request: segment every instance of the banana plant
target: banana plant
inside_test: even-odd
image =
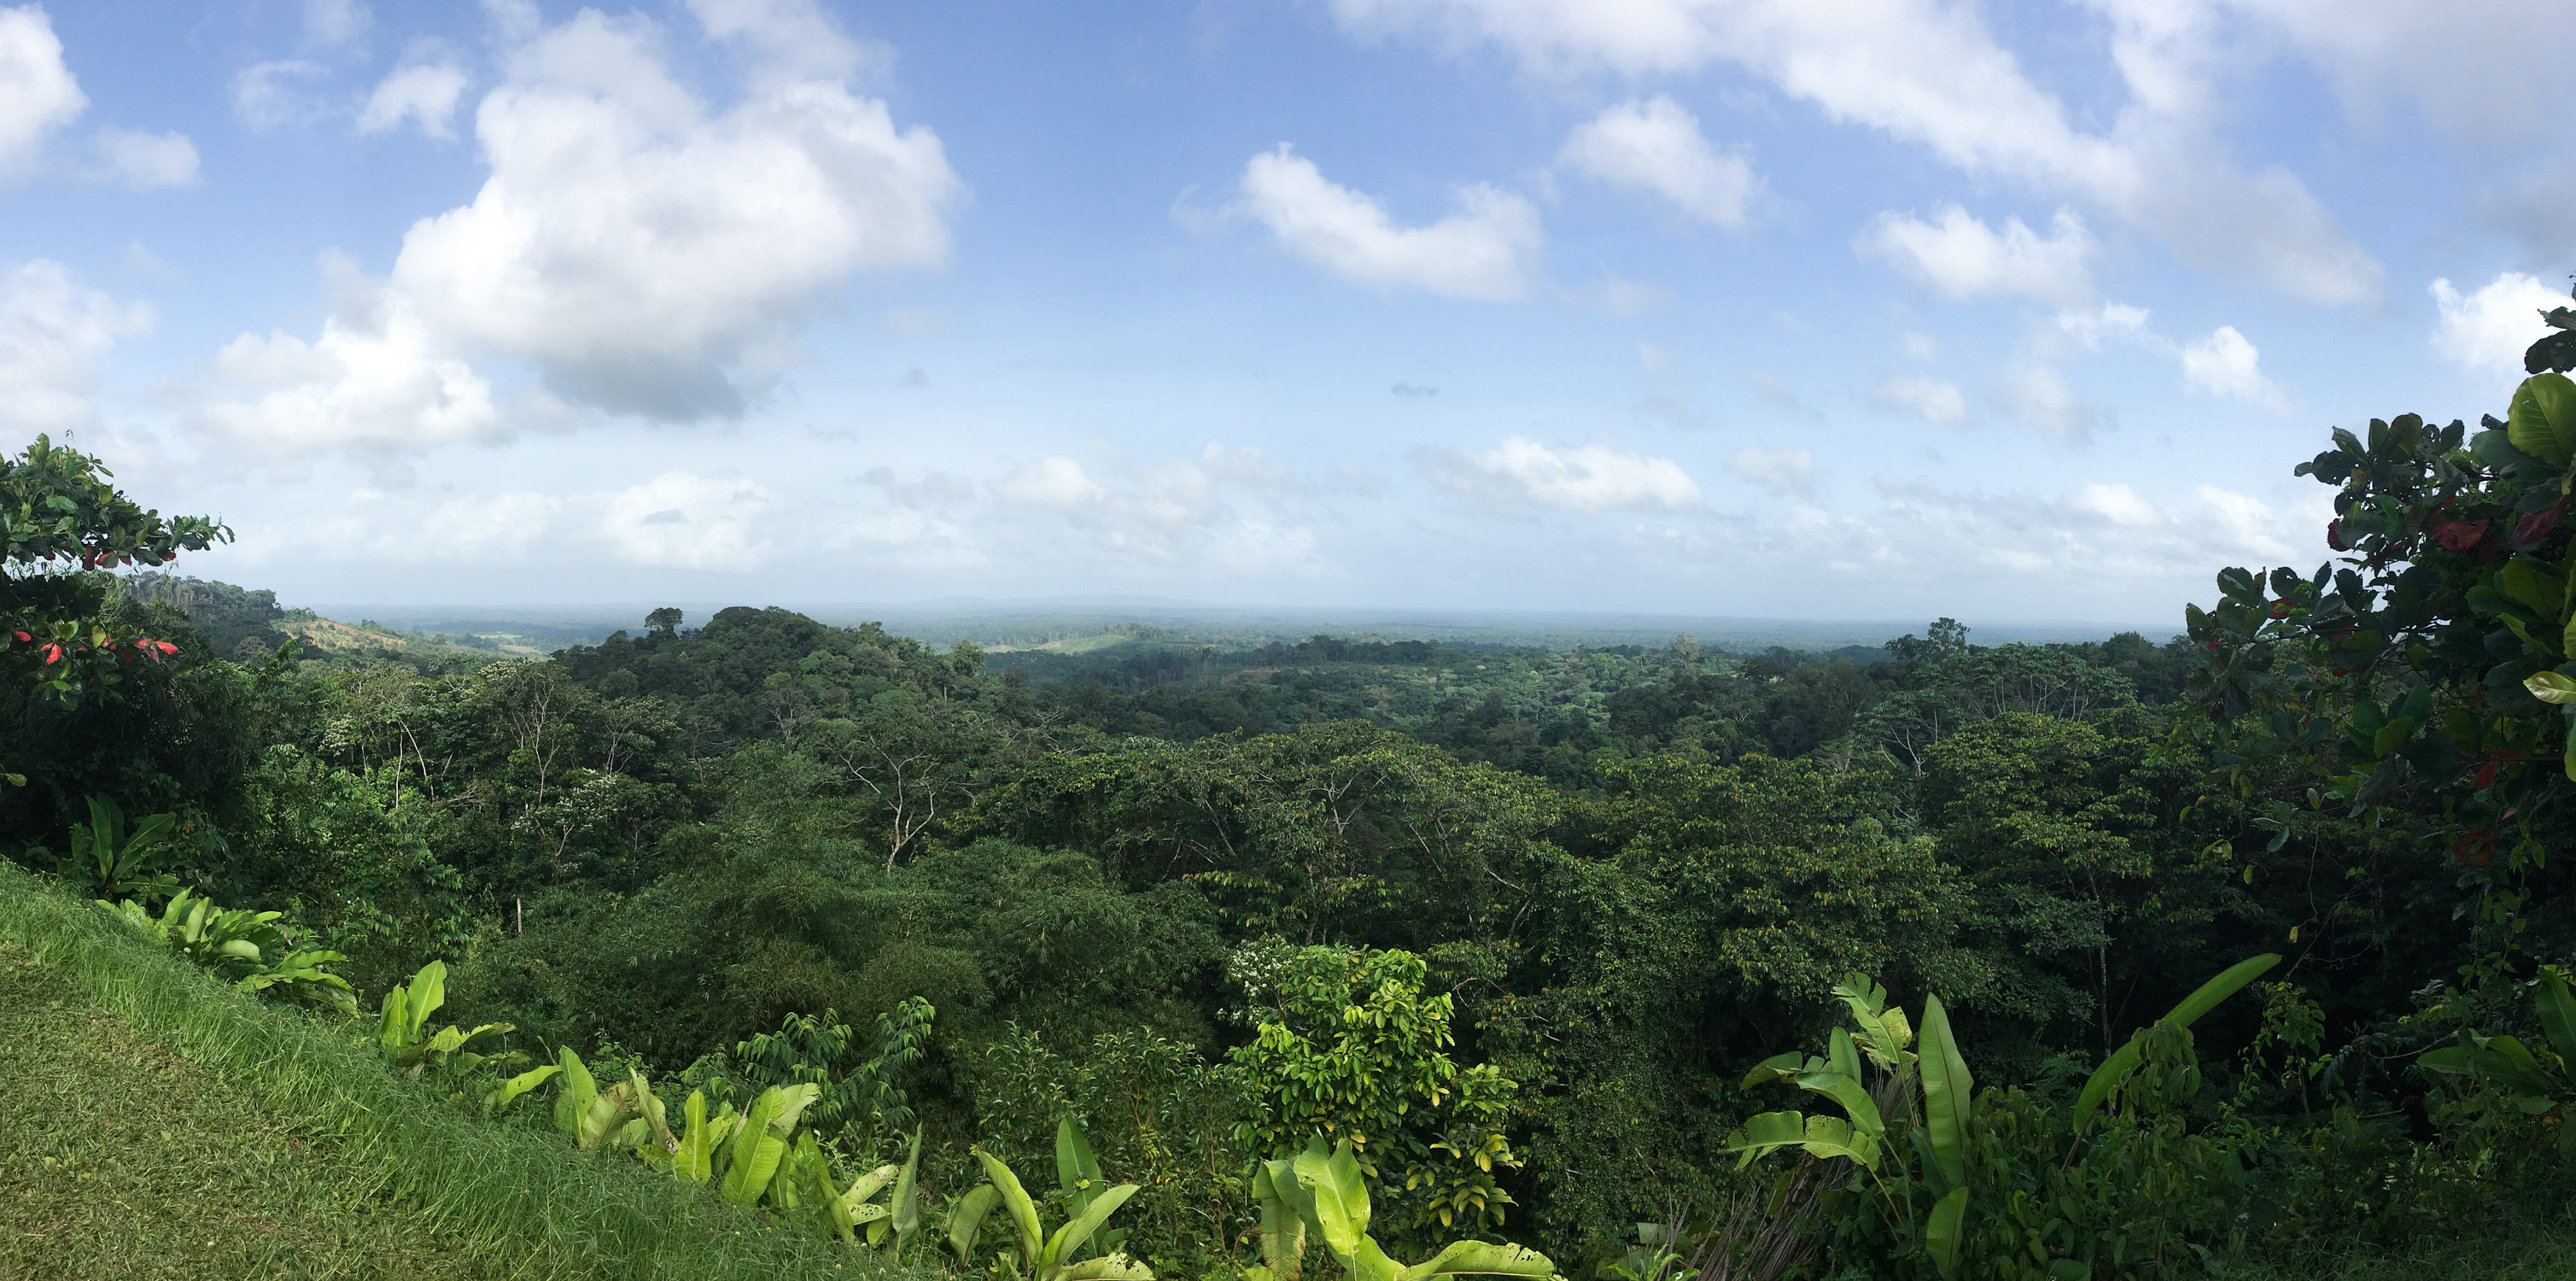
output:
[[[243,991],[273,993],[356,1016],[356,994],[344,978],[322,967],[348,959],[336,951],[296,948],[277,922],[283,913],[222,908],[191,890],[181,889],[157,916],[131,898],[118,904],[97,899],[98,905],[169,949]]]
[[[1393,1260],[1368,1232],[1372,1213],[1365,1177],[1347,1138],[1328,1154],[1320,1137],[1314,1137],[1294,1159],[1262,1162],[1258,1177],[1266,1180],[1273,1195],[1313,1230],[1340,1264],[1348,1281],[1421,1281],[1450,1276],[1502,1276],[1544,1278],[1552,1276],[1555,1268],[1548,1257],[1526,1247],[1470,1240],[1451,1243],[1426,1262],[1408,1266]],[[1275,1262],[1258,1270],[1279,1277]],[[1265,1243],[1265,1256],[1275,1260],[1280,1256]]]
[[[802,1112],[818,1098],[820,1087],[809,1082],[785,1087],[768,1087],[757,1097],[732,1129],[724,1148],[724,1166],[718,1192],[727,1200],[742,1207],[757,1204],[769,1193],[794,1144],[795,1127]],[[776,1199],[783,1201],[791,1185]]]
[[[1739,1168],[1768,1152],[1796,1146],[1817,1159],[1846,1159],[1865,1172],[1910,1225],[1912,1201],[1881,1175],[1889,1126],[1879,1102],[1904,1102],[1897,1124],[1915,1127],[1911,1083],[1919,1084],[1921,1116],[1913,1135],[1920,1146],[1922,1189],[1934,1199],[1919,1229],[1924,1249],[1944,1279],[1958,1275],[1970,1190],[1967,1163],[1976,1111],[1975,1083],[1938,996],[1926,995],[1918,1050],[1906,1054],[1908,1028],[1901,1010],[1886,1009],[1884,989],[1856,976],[1836,988],[1859,1030],[1834,1029],[1824,1057],[1781,1054],[1755,1067],[1744,1087],[1786,1080],[1840,1106],[1844,1116],[1786,1111],[1758,1114],[1729,1136],[1722,1150],[1742,1153]],[[2265,954],[2237,964],[2205,983],[2149,1029],[2142,1029],[2089,1076],[2073,1112],[2071,1128],[2080,1147],[2085,1124],[2139,1071],[2148,1037],[2159,1029],[2177,1033],[2279,962],[2278,954]],[[1864,1053],[1892,1088],[1876,1096],[1860,1080]]]
[[[857,1177],[846,1190],[833,1190],[827,1165],[822,1170],[823,1211],[832,1230],[846,1243],[857,1245],[859,1230],[864,1229],[869,1246],[882,1245],[890,1233],[894,1237],[898,1258],[906,1251],[919,1223],[920,1201],[916,1177],[922,1137],[917,1128],[906,1163],[884,1165]],[[891,1184],[892,1193],[887,1204],[875,1204],[873,1198]],[[822,1160],[818,1149],[814,1160]]]
[[[593,1151],[619,1143],[636,1146],[649,1130],[663,1136],[669,1132],[662,1122],[662,1107],[640,1074],[630,1069],[629,1078],[602,1089],[578,1054],[568,1046],[559,1049],[555,1119],[558,1129],[575,1139],[581,1150]]]
[[[1006,1209],[1018,1242],[1018,1252],[1003,1252],[1011,1275],[1021,1281],[1152,1281],[1152,1271],[1117,1252],[1086,1260],[1084,1250],[1106,1219],[1139,1190],[1136,1184],[1121,1184],[1101,1189],[1051,1235],[1045,1231],[1034,1201],[1005,1162],[976,1146],[969,1151],[987,1173],[988,1182],[962,1196],[948,1224],[950,1239],[963,1261],[970,1255],[983,1220],[997,1204]]]
[[[443,986],[446,973],[443,962],[433,960],[421,968],[408,984],[396,984],[384,997],[379,1018],[378,1043],[394,1064],[416,1078],[425,1070],[466,1072],[487,1064],[499,1066],[525,1061],[526,1055],[516,1051],[491,1056],[464,1048],[480,1038],[514,1032],[511,1024],[484,1024],[464,1032],[452,1024],[433,1033],[428,1030],[428,1019],[444,1002]]]
[[[57,872],[65,878],[88,885],[92,894],[105,898],[133,897],[147,901],[172,895],[180,890],[174,876],[152,869],[172,851],[171,838],[177,824],[174,813],[152,814],[136,822],[129,833],[123,811],[111,799],[88,797],[89,824],[75,824],[71,832],[71,852],[57,860]]]
[[[2484,1036],[2467,1031],[2459,1044],[2427,1051],[2417,1059],[2417,1066],[2430,1074],[2462,1078],[2497,1087],[2516,1109],[2533,1117],[2559,1112],[2558,1143],[2562,1152],[2576,1153],[2576,1126],[2566,1123],[2567,1109],[2576,1099],[2576,1002],[2563,972],[2547,966],[2533,982],[2537,1012],[2548,1046],[2536,1049],[2509,1035]]]

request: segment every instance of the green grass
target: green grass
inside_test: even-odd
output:
[[[878,1255],[780,1229],[615,1154],[585,1154],[551,1133],[488,1124],[429,1099],[390,1072],[348,1025],[257,1001],[217,984],[46,881],[0,863],[0,1089],[0,1277],[427,1277],[842,1278],[894,1273]]]
[[[384,1194],[373,1174],[330,1145],[310,1142],[270,1119],[242,1092],[151,1040],[12,944],[0,941],[0,1099],[0,1244],[0,1278],[415,1277],[430,1281],[543,1274],[533,1251],[518,1266],[446,1234]]]

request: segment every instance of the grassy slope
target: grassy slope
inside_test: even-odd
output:
[[[882,1256],[763,1225],[666,1176],[610,1154],[584,1154],[553,1133],[490,1125],[426,1098],[340,1025],[227,990],[44,880],[0,862],[0,1091],[0,1277],[188,1275],[194,1281],[281,1276],[504,1276],[682,1278],[847,1278],[879,1276]],[[183,1255],[191,1249],[211,1254],[202,1266]]]
[[[309,1142],[267,1115],[241,1091],[147,1037],[11,943],[0,942],[0,1099],[0,1223],[0,1278],[417,1277],[425,1281],[541,1274],[476,1250],[374,1191],[375,1178],[330,1145]]]

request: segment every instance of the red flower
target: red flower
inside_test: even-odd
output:
[[[50,665],[61,660],[62,654],[62,647],[58,644],[49,644],[45,647],[46,665]]]
[[[2342,540],[2341,534],[2342,520],[2338,518],[2329,522],[2326,532],[2326,542],[2331,549],[2339,551],[2351,550]]]
[[[32,636],[27,631],[17,631],[13,633],[15,642],[23,643],[32,641]]]

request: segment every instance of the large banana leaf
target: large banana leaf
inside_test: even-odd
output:
[[[1037,1266],[1041,1276],[1047,1270],[1079,1259],[1081,1249],[1109,1216],[1140,1189],[1134,1184],[1121,1184],[1103,1191],[1093,1197],[1083,1212],[1060,1227],[1047,1242]]]
[[[2262,954],[2238,963],[2209,980],[2157,1022],[2185,1029],[2200,1017],[2277,964],[2281,958],[2278,954]],[[2070,1118],[2073,1131],[2080,1135],[2089,1121],[2116,1087],[2135,1071],[2142,1060],[2144,1035],[2140,1032],[2111,1055],[2085,1082]]]
[[[1843,1107],[1854,1126],[1874,1138],[1884,1137],[1885,1127],[1875,1103],[1855,1075],[1829,1069],[1803,1073],[1795,1079],[1800,1088],[1829,1099]],[[1850,1043],[1846,1037],[1841,1047],[1848,1053]],[[1858,1068],[1856,1057],[1852,1067]]]
[[[547,1064],[519,1074],[486,1095],[484,1105],[486,1113],[496,1113],[508,1107],[510,1103],[557,1075],[562,1070],[558,1064]]]
[[[1361,1241],[1368,1240],[1369,1214],[1368,1182],[1360,1176],[1360,1160],[1351,1154],[1351,1140],[1343,1139],[1330,1156],[1324,1155],[1324,1140],[1319,1137],[1306,1140],[1306,1150],[1296,1155],[1297,1182],[1312,1199],[1315,1230],[1344,1269],[1355,1269]]]
[[[1291,1159],[1257,1162],[1252,1192],[1259,1208],[1262,1237],[1262,1250],[1270,1281],[1301,1281],[1306,1223],[1313,1218],[1313,1194],[1298,1181]]]
[[[1819,1158],[1843,1157],[1874,1171],[1881,1151],[1878,1141],[1866,1132],[1856,1130],[1844,1119],[1821,1114],[1810,1116],[1793,1110],[1756,1114],[1729,1135],[1721,1151],[1743,1153],[1738,1169],[1744,1168],[1760,1155],[1786,1147],[1797,1147]]]
[[[1953,1188],[1936,1201],[1926,1220],[1924,1242],[1941,1276],[1946,1279],[1957,1275],[1962,1243],[1962,1223],[1968,1200],[1969,1188],[1963,1184]]]
[[[1742,1088],[1749,1089],[1757,1085],[1783,1080],[1793,1080],[1803,1072],[1809,1070],[1808,1065],[1811,1061],[1823,1066],[1820,1060],[1813,1060],[1797,1050],[1776,1055],[1757,1064],[1748,1074],[1742,1083]]]
[[[2538,980],[2535,998],[2538,1016],[2547,1039],[2558,1054],[2566,1071],[2576,1074],[2576,996],[2572,996],[2565,978],[2554,969],[2545,969]]]
[[[1965,1184],[1965,1157],[1969,1124],[1973,1109],[1974,1079],[1958,1048],[1939,997],[1926,995],[1918,1065],[1923,1088],[1927,1138],[1937,1164],[1948,1184],[1954,1187]]]
[[[653,1144],[663,1155],[678,1151],[679,1141],[668,1126],[665,1106],[638,1069],[630,1067],[630,1077],[641,1117],[648,1125]]]
[[[673,1154],[672,1163],[674,1175],[693,1183],[704,1184],[713,1176],[718,1152],[737,1119],[729,1112],[710,1118],[707,1113],[707,1102],[704,1092],[693,1090],[684,1104],[684,1128]]]
[[[770,1087],[754,1100],[737,1125],[728,1146],[728,1162],[719,1190],[726,1200],[740,1206],[752,1206],[763,1196],[790,1148],[787,1139],[773,1131],[772,1122],[784,1105],[783,1092],[777,1087]]]
[[[1003,1161],[978,1147],[970,1148],[970,1153],[984,1168],[1014,1226],[1021,1244],[1023,1257],[1034,1265],[1044,1247],[1044,1233],[1033,1202],[1018,1179]]]
[[[907,1159],[897,1174],[888,1215],[889,1223],[896,1236],[898,1257],[908,1247],[910,1239],[918,1229],[920,1216],[920,1199],[917,1182],[917,1170],[922,1141],[922,1131],[918,1126]]]
[[[1106,1185],[1102,1172],[1085,1138],[1069,1117],[1060,1118],[1056,1139],[1056,1160],[1060,1191],[1066,1196],[1071,1212],[1079,1214]]]
[[[596,1092],[590,1104],[577,1120],[575,1134],[577,1145],[584,1151],[596,1151],[618,1138],[624,1127],[640,1115],[640,1103],[630,1082],[618,1082],[608,1089]]]
[[[578,1138],[582,1119],[597,1097],[598,1089],[595,1080],[577,1053],[568,1046],[559,1048],[558,1063],[561,1069],[561,1082],[557,1093],[555,1120],[560,1131]]]
[[[965,1193],[952,1207],[946,1225],[947,1236],[962,1265],[968,1260],[982,1225],[1000,1199],[1000,1191],[988,1182]]]
[[[1473,1241],[1463,1241],[1450,1244],[1427,1262],[1401,1269],[1395,1281],[1422,1281],[1445,1276],[1487,1276],[1549,1277],[1555,1272],[1548,1257],[1526,1247]]]

